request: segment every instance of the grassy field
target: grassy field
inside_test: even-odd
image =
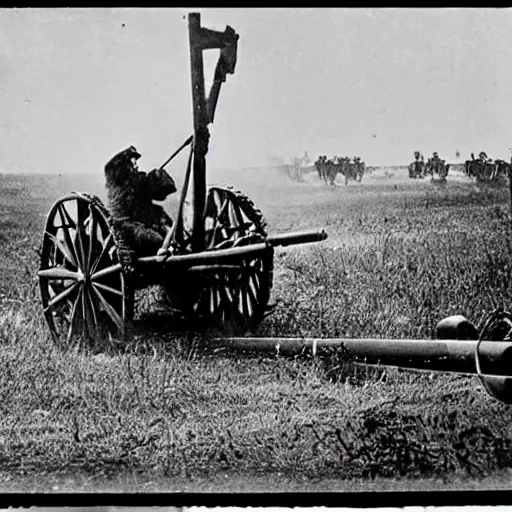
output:
[[[488,396],[474,377],[350,366],[334,353],[326,357],[273,357],[199,353],[193,336],[186,340],[173,332],[150,332],[131,343],[123,354],[62,351],[51,342],[39,304],[36,274],[44,220],[53,201],[73,189],[104,195],[101,177],[0,175],[0,490],[79,491],[87,490],[166,491],[328,490],[430,488],[442,486],[505,487],[512,462],[512,409]],[[260,325],[256,335],[433,338],[437,322],[448,315],[463,314],[478,325],[496,305],[511,305],[512,227],[508,211],[508,187],[479,186],[454,172],[445,185],[407,178],[406,168],[378,169],[358,184],[328,188],[310,174],[304,183],[295,183],[267,171],[212,174],[213,180],[234,184],[250,196],[265,213],[271,233],[325,227],[330,237],[321,244],[276,250],[273,297],[275,312]]]

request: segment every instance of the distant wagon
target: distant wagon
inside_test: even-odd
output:
[[[481,182],[498,182],[503,180],[508,176],[511,166],[510,164],[500,159],[493,160],[489,158],[486,153],[482,151],[476,160],[473,153],[471,155],[471,160],[466,160],[464,167],[465,174],[469,177],[475,178],[476,181]]]

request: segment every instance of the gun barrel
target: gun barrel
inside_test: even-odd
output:
[[[313,230],[286,234],[281,234],[270,236],[265,241],[245,246],[199,252],[185,255],[159,256],[152,256],[142,257],[137,260],[139,264],[156,263],[163,263],[173,265],[185,264],[186,265],[200,265],[215,264],[219,262],[237,258],[238,257],[251,254],[257,255],[266,251],[275,246],[283,246],[321,241],[327,238],[327,234],[324,230],[318,231]]]
[[[282,234],[272,235],[267,238],[268,243],[274,247],[279,246],[284,246],[307,243],[318,242],[327,239],[327,233],[323,230],[308,230],[310,231],[305,231]]]
[[[267,243],[261,242],[245,246],[214,250],[182,255],[160,256],[154,256],[142,257],[137,260],[140,264],[153,263],[164,263],[167,265],[184,265],[186,266],[209,265],[236,259],[241,256],[252,255],[257,256],[262,255],[271,248]]]
[[[310,350],[315,354],[320,350],[335,347],[343,350],[357,362],[369,364],[380,364],[405,368],[476,374],[477,340],[454,340],[384,339],[378,338],[356,339],[334,338],[275,338],[233,337],[231,338],[217,338],[213,341],[229,349],[242,350],[252,350],[278,352],[284,355],[294,355]],[[512,377],[512,342],[482,341],[478,347],[478,357],[482,374],[488,375]]]

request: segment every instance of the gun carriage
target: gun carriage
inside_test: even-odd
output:
[[[191,13],[188,18],[194,133],[162,166],[162,170],[184,147],[191,147],[176,220],[171,233],[163,242],[168,253],[137,257],[107,209],[97,197],[82,193],[72,193],[54,203],[47,217],[43,239],[40,269],[38,273],[43,311],[54,338],[70,342],[72,338],[124,340],[129,334],[134,314],[134,291],[155,284],[162,284],[173,306],[189,316],[195,323],[229,332],[243,332],[258,325],[267,310],[272,285],[274,247],[321,241],[328,235],[322,230],[269,236],[261,213],[248,197],[228,187],[206,187],[206,155],[197,148],[208,146],[207,126],[213,121],[221,87],[228,75],[234,73],[237,57],[238,35],[229,25],[223,33],[202,27],[199,13]],[[205,95],[203,50],[219,49],[220,53],[209,95]]]

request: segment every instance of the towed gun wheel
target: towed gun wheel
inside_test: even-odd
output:
[[[110,339],[123,339],[126,325],[133,315],[133,299],[118,254],[118,250],[110,224],[108,212],[97,197],[74,193],[59,200],[55,203],[47,217],[41,253],[41,264],[38,274],[44,315],[55,340],[70,345],[74,339],[90,343]]]
[[[191,290],[185,310],[194,318],[198,319],[203,327],[217,329],[227,333],[242,333],[257,326],[266,312],[272,286],[273,268],[273,248],[269,246],[263,253],[248,254],[222,265],[209,265],[192,267],[187,274],[186,280],[179,288]],[[230,188],[210,187],[207,194],[205,213],[205,251],[245,246],[266,241],[265,222],[261,213],[247,196]]]

